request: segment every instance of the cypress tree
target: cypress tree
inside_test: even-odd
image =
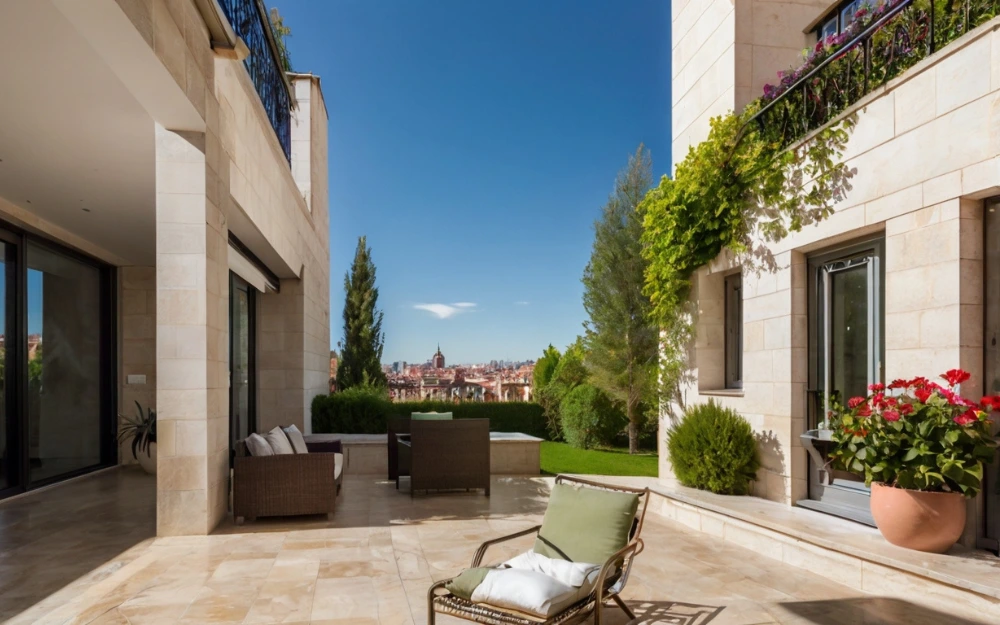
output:
[[[586,362],[591,374],[591,382],[620,404],[628,418],[629,451],[637,453],[639,430],[645,419],[645,413],[655,406],[656,378],[658,347],[658,328],[650,321],[651,303],[643,291],[647,263],[641,253],[642,216],[638,207],[652,183],[652,167],[648,150],[640,146],[616,179],[614,190],[595,225],[595,236],[591,256],[583,277],[584,290],[583,303],[589,319],[585,324],[585,342],[588,354]]]
[[[377,309],[378,289],[375,285],[376,269],[371,257],[371,250],[366,243],[366,237],[362,236],[358,241],[356,252],[350,271],[345,274],[344,335],[337,377],[338,389],[342,390],[357,386],[386,386],[387,380],[381,365],[384,342],[384,334],[382,330],[383,313]]]

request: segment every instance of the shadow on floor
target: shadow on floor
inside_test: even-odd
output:
[[[134,547],[154,538],[156,518],[156,484],[154,476],[147,475],[135,466],[101,472],[16,497],[0,504],[0,623],[16,615],[81,578],[99,578],[128,558]]]
[[[899,599],[880,597],[859,597],[846,599],[781,603],[780,608],[800,618],[802,622],[820,625],[843,625],[847,623],[854,625],[988,625],[987,621],[971,620],[951,614],[947,614],[925,606]]]
[[[613,608],[605,611],[606,619],[611,625],[625,624],[630,625],[646,625],[659,624],[682,625],[706,625],[711,622],[723,612],[724,606],[711,606],[678,602],[627,600],[628,605],[636,615],[636,620],[628,621],[624,613]]]

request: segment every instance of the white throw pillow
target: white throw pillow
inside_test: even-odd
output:
[[[290,455],[295,453],[287,437],[280,427],[276,426],[264,436],[273,451],[274,455]]]
[[[308,454],[308,448],[301,433],[295,424],[282,428],[289,441],[293,449],[295,454]]]
[[[265,438],[255,433],[248,435],[245,441],[248,451],[252,457],[272,456],[274,453],[270,445]]]
[[[542,618],[546,618],[559,612],[590,593],[579,588],[568,585],[540,572],[512,568],[491,570],[472,594],[471,601],[479,603],[486,603],[497,607],[520,611]]]

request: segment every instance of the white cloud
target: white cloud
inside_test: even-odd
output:
[[[530,302],[521,300],[523,301],[518,301],[514,302],[515,305],[520,306],[527,306],[531,303]]]
[[[477,307],[476,303],[466,302],[459,302],[452,304],[435,303],[421,304],[415,304],[412,308],[429,312],[439,319],[446,319],[465,312],[468,312]]]

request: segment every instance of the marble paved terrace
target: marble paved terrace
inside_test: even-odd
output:
[[[128,467],[94,475],[0,504],[0,621],[10,623],[137,625],[168,623],[309,623],[331,625],[397,625],[425,623],[427,586],[466,567],[480,541],[537,524],[543,512],[551,480],[542,478],[495,478],[491,498],[465,493],[411,497],[397,492],[392,484],[368,478],[348,477],[335,516],[264,521],[239,527],[227,523],[209,537],[154,538],[155,483],[152,478]],[[835,625],[972,623],[917,606],[904,597],[872,597],[738,547],[724,544],[651,513],[643,534],[648,548],[638,559],[625,595],[637,613],[639,623],[738,625],[781,623]],[[511,556],[529,545],[491,552],[493,560]],[[611,609],[611,624],[627,622],[622,612]],[[460,622],[439,616],[438,623]]]

